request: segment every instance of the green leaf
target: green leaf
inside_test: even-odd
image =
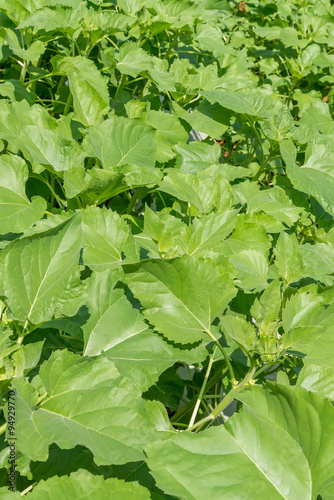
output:
[[[197,434],[184,432],[177,434],[175,438],[149,446],[146,450],[148,457],[147,463],[158,486],[170,494],[190,500],[195,500],[208,496],[214,500],[222,500],[244,496],[251,500],[259,499],[259,493],[264,498],[294,500],[301,498],[311,498],[311,485],[309,468],[301,447],[286,431],[260,415],[255,415],[249,411],[243,410],[241,414],[231,418],[226,426],[214,427]],[[242,481],[239,475],[242,470]]]
[[[292,347],[305,352],[305,347],[316,339],[325,334],[327,329],[331,326],[333,318],[334,310],[333,306],[325,306],[323,297],[316,292],[316,289],[311,289],[307,291],[300,290],[299,293],[292,295],[286,303],[282,313],[283,326],[286,333],[283,337],[283,345],[287,347]]]
[[[45,481],[41,480],[38,484],[28,496],[31,500],[43,498],[47,500],[55,500],[60,497],[66,500],[79,500],[84,498],[89,499],[103,500],[108,497],[117,500],[127,500],[132,497],[141,500],[148,500],[151,498],[148,490],[137,483],[132,483],[123,481],[116,478],[110,478],[106,479],[102,476],[94,475],[86,470],[81,469],[68,476],[64,476],[60,477],[56,476],[50,478]]]
[[[255,118],[266,118],[272,114],[274,101],[272,97],[260,92],[259,90],[242,91],[231,93],[219,90],[214,90],[210,91],[200,92],[211,104],[218,103],[223,107],[231,110],[236,113],[249,115]]]
[[[93,274],[88,290],[90,295],[82,311],[83,318],[88,314],[88,319],[82,327],[84,334],[84,355],[90,356],[94,356],[106,351],[130,337],[146,330],[147,326],[137,309],[133,308],[125,296],[122,289],[113,289],[115,284],[120,278],[120,272],[117,270],[105,270]]]
[[[188,133],[183,126],[180,121],[176,116],[158,111],[150,111],[149,115],[145,122],[156,130],[156,136],[155,134],[157,149],[157,159],[160,163],[168,161],[176,155],[173,150],[173,146],[179,143],[186,143],[188,137]]]
[[[104,168],[134,163],[136,165],[143,167],[150,168],[154,167],[156,158],[156,152],[155,133],[154,129],[138,120],[131,120],[123,117],[113,116],[105,121],[101,124],[91,128],[84,140],[84,148],[87,152],[89,156],[96,157],[100,160]]]
[[[220,320],[224,333],[227,333],[229,337],[230,337],[247,350],[251,348],[254,343],[256,339],[256,332],[254,327],[251,323],[247,322],[244,318],[228,314],[221,317]]]
[[[236,283],[243,289],[256,292],[261,291],[267,286],[268,266],[267,260],[262,254],[255,250],[243,250],[237,254],[234,254],[228,257],[230,262],[234,265],[238,272],[238,279]]]
[[[305,276],[308,276],[329,286],[333,284],[334,280],[332,275],[334,267],[334,247],[332,243],[324,243],[316,242],[312,244],[307,243],[299,247],[303,263],[305,267]]]
[[[0,104],[0,137],[8,141],[13,147],[21,150],[24,155],[30,162],[45,165],[49,165],[54,171],[64,171],[82,165],[85,155],[76,141],[66,139],[62,136],[57,126],[56,120],[52,118],[46,110],[37,104],[30,107],[26,101],[10,103],[5,102]]]
[[[93,453],[97,464],[118,464],[144,459],[143,447],[149,442],[159,438],[146,413],[144,400],[140,396],[140,391],[121,376],[112,361],[104,357],[87,359],[65,350],[55,352],[41,367],[40,377],[48,396],[39,408],[35,408],[37,398],[31,385],[22,379],[15,379],[13,385],[16,391],[17,423],[16,435],[18,448],[33,460],[46,460],[48,455],[48,445],[54,442],[61,448],[71,448],[79,444],[88,447]],[[26,433],[29,429],[29,440]]]
[[[30,105],[34,103],[37,97],[36,93],[29,92],[23,84],[18,80],[13,79],[9,79],[0,85],[0,94],[4,97],[8,97],[12,102],[26,100]]]
[[[68,77],[70,89],[73,97],[74,117],[84,125],[87,126],[95,125],[101,122],[103,117],[109,110],[109,94],[106,80],[97,69],[93,61],[81,56],[70,57],[57,60],[55,70],[61,73],[65,73]]]
[[[261,127],[266,136],[270,139],[278,142],[282,141],[285,137],[288,131],[290,130],[294,123],[293,119],[289,110],[283,107],[278,112],[275,116],[270,118],[261,124]]]
[[[283,189],[277,186],[273,187],[272,189],[260,190],[256,187],[248,192],[245,192],[246,185],[245,183],[243,193],[248,203],[247,212],[250,213],[256,213],[263,212],[274,217],[279,221],[284,223],[289,226],[293,224],[298,220],[299,216],[303,209],[294,205]],[[241,187],[238,189],[242,189],[242,185]]]
[[[135,42],[128,42],[123,44],[120,50],[116,67],[122,74],[129,75],[135,77],[143,71],[153,69],[153,63],[149,54],[142,49],[138,47]]]
[[[279,237],[275,249],[275,257],[276,255],[275,263],[278,268],[280,274],[287,284],[298,281],[304,276],[304,268],[300,252],[296,235],[290,235],[286,232],[282,232]]]
[[[333,152],[327,151],[325,146],[318,145],[313,147],[307,157],[305,164],[299,167],[287,156],[283,157],[286,163],[286,168],[287,174],[294,187],[299,190],[313,196],[323,207],[328,213],[334,216],[334,208],[332,195],[334,187]],[[283,155],[284,150],[281,151]]]
[[[230,111],[229,111],[218,104],[211,105],[207,100],[203,100],[198,107],[196,107],[191,113],[187,112],[182,108],[176,104],[173,104],[173,108],[177,115],[189,124],[196,131],[208,134],[210,137],[215,138],[221,137],[226,131],[230,125],[231,115]]]
[[[206,337],[205,332],[210,331],[211,324],[217,315],[225,309],[229,301],[233,298],[235,291],[231,280],[224,274],[223,269],[209,261],[198,260],[189,256],[168,261],[154,261],[141,264],[136,271],[127,275],[126,280],[135,297],[139,299],[144,309],[144,316],[164,335],[169,339],[179,343],[193,343]],[[197,301],[200,296],[202,301]]]
[[[309,484],[312,489],[312,496],[305,493],[305,498],[316,498],[322,487],[333,480],[334,474],[334,468],[332,463],[328,461],[328,457],[333,455],[334,447],[334,442],[332,438],[334,411],[330,401],[299,387],[295,387],[269,384],[267,389],[255,387],[237,397],[246,405],[245,411],[255,418],[263,418],[277,429],[283,430],[288,435],[292,437],[295,442],[294,449],[302,450],[304,456],[307,460],[309,465],[309,480],[304,479],[304,484]]]
[[[120,264],[123,259],[122,253],[129,234],[129,228],[125,221],[115,212],[104,207],[101,209],[97,207],[87,207],[83,212],[82,224],[83,236],[83,262],[93,270],[100,270],[110,266]]]
[[[23,321],[38,324],[51,319],[56,309],[61,307],[71,295],[71,288],[77,284],[79,271],[79,254],[81,246],[81,216],[77,214],[67,221],[44,233],[38,234],[15,241],[5,249],[3,259],[3,281],[4,293],[8,300],[9,307],[16,318]]]
[[[238,253],[242,250],[254,250],[261,253],[267,258],[269,255],[269,251],[271,247],[271,243],[264,227],[258,224],[250,223],[239,223],[236,227],[230,237],[224,242],[223,249],[224,255],[229,256]]]
[[[18,38],[15,32],[9,29],[5,28],[6,36],[6,40],[10,48],[15,55],[26,61],[30,61],[37,62],[40,56],[44,53],[45,49],[43,42],[39,41],[33,42],[31,46],[26,49],[22,49],[19,42]]]
[[[330,368],[316,364],[307,363],[300,372],[298,376],[297,382],[297,386],[302,387],[307,390],[328,398],[334,401],[334,373],[332,368]]]
[[[208,250],[219,250],[223,244],[228,235],[232,232],[237,220],[237,211],[233,210],[228,210],[224,212],[216,214],[209,214],[194,220],[192,225],[188,229],[186,236],[184,239],[184,245],[186,252],[190,255],[199,255],[204,253]]]
[[[281,306],[281,300],[280,285],[278,277],[270,283],[261,295],[260,300],[256,299],[251,309],[251,313],[255,318],[256,320],[261,322],[264,327],[268,326],[271,322],[277,320]]]
[[[209,167],[213,164],[219,162],[220,150],[219,144],[215,143],[212,145],[201,142],[195,141],[185,145],[176,145],[174,148],[177,153],[176,166],[181,172],[185,173],[194,174]]]
[[[120,373],[135,385],[140,387],[142,391],[148,390],[157,380],[160,374],[177,362],[186,363],[190,365],[194,363],[199,363],[205,360],[208,355],[205,342],[190,350],[186,349],[178,349],[173,347],[156,334],[150,330],[145,330],[144,332],[129,336],[106,351],[105,354],[108,358],[112,359]]]
[[[25,194],[25,184],[28,178],[28,168],[24,161],[17,156],[11,155],[2,155],[0,159],[0,201],[1,213],[0,217],[1,225],[1,234],[12,232],[17,234],[31,226],[39,219],[42,218],[46,209],[46,203],[44,199],[39,196],[33,197],[31,203]]]
[[[176,171],[170,171],[164,178],[159,188],[161,191],[166,192],[179,199],[192,204],[201,212],[205,213],[210,212],[214,204],[214,197],[216,189],[213,183],[207,179],[201,179],[190,174],[186,174]]]

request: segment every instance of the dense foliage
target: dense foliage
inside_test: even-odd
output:
[[[0,0],[0,273],[0,384],[3,412],[1,418],[1,498],[56,499],[216,500],[243,499],[331,500],[334,496],[334,305],[334,121],[334,8],[329,0],[235,1],[211,0]],[[16,492],[8,491],[11,428],[16,438]]]

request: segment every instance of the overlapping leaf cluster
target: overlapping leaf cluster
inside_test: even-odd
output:
[[[245,498],[249,499],[328,500],[334,496],[334,361],[334,173],[333,118],[334,8],[329,0],[250,1],[204,0],[0,0],[0,309],[1,471],[1,498],[27,498],[191,500]],[[17,465],[17,492],[8,492],[9,389],[15,389]]]

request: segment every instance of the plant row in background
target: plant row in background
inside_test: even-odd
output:
[[[0,0],[0,305],[1,475],[0,498],[63,499],[167,500],[236,499],[330,500],[334,495],[334,329],[334,166],[333,123],[334,9],[330,1],[296,0],[277,2],[209,0]],[[16,492],[8,491],[11,432],[16,432]]]

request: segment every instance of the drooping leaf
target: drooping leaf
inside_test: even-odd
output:
[[[88,126],[95,125],[101,122],[102,118],[109,111],[109,95],[106,81],[96,67],[93,61],[81,56],[71,57],[65,58],[57,61],[56,70],[67,75],[71,92],[73,97],[73,103],[75,116],[83,125]]]

